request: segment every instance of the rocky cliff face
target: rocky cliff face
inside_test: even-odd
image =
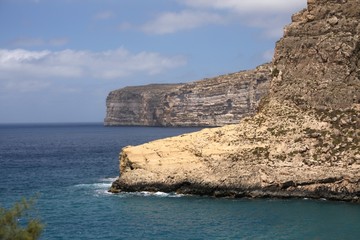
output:
[[[221,127],[148,143],[143,145],[124,148],[121,154],[120,163],[121,176],[112,184],[111,192],[148,190],[153,191],[172,191],[220,196],[249,197],[299,197],[322,198],[359,202],[360,192],[360,109],[359,96],[360,88],[359,69],[360,55],[359,51],[360,41],[360,0],[308,0],[308,8],[293,16],[293,22],[285,28],[284,37],[276,44],[273,74],[269,96],[261,99],[258,112],[254,117],[247,117],[238,124]]]
[[[253,70],[235,73],[202,80],[186,84],[164,85],[153,85],[134,87],[128,87],[111,92],[107,99],[107,115],[104,124],[108,126],[125,125],[166,126],[221,126],[227,124],[238,123],[241,118],[253,114],[261,97],[265,95],[268,91],[271,71],[270,64],[265,64]]]
[[[285,28],[284,36],[277,44],[274,58],[275,72],[278,76],[272,80],[272,95],[284,99],[293,101],[299,106],[307,106],[320,109],[329,109],[348,108],[357,103],[360,104],[360,84],[359,80],[360,74],[360,35],[360,26],[359,22],[360,2],[355,0],[308,0],[308,8],[296,14],[292,18],[293,22]]]
[[[183,85],[181,84],[170,84],[166,85],[160,84],[132,87],[128,87],[110,92],[106,100],[107,110],[105,121],[105,126],[130,125],[137,125],[152,126],[161,125],[159,117],[159,107],[163,105],[163,99],[167,93],[175,91]]]

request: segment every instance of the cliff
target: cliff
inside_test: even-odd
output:
[[[360,76],[360,65],[359,61],[360,43],[359,35],[360,29],[359,19],[360,5],[358,0],[308,0],[308,8],[292,16],[293,23],[285,28],[284,36],[276,45],[274,60],[275,70],[278,76],[272,80],[271,87],[273,97],[278,97],[284,100],[289,100],[302,107],[310,107],[320,109],[334,109],[349,108],[355,103],[360,104],[359,80]]]
[[[113,91],[107,96],[107,112],[105,120],[105,126],[130,125],[159,126],[221,126],[227,124],[238,123],[241,118],[255,113],[256,107],[261,97],[267,94],[268,90],[271,71],[269,63],[258,67],[254,70],[245,71],[229,74],[185,84],[163,85],[153,85],[133,87],[128,87]]]
[[[111,187],[111,192],[130,191],[169,191],[220,196],[245,197],[296,197],[319,198],[360,202],[360,23],[360,0],[308,0],[308,8],[292,16],[292,23],[285,28],[284,36],[276,45],[270,91],[269,95],[261,100],[258,111],[255,116],[243,118],[239,124],[204,130],[198,132],[152,142],[138,146],[124,148],[120,156],[120,176]]]

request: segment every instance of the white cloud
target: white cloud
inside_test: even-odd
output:
[[[56,38],[48,40],[48,45],[55,46],[62,46],[66,45],[69,41],[69,39],[65,37],[61,37],[63,38]]]
[[[278,0],[226,0],[177,0],[181,3],[187,6],[187,7],[204,10],[219,11],[224,13],[222,14],[230,14],[228,13],[236,14],[234,20],[240,19],[242,24],[263,29],[265,36],[272,38],[279,38],[282,34],[284,25],[290,22],[290,15],[307,6],[305,0],[292,1]]]
[[[98,13],[93,17],[97,20],[105,20],[110,19],[116,16],[115,15],[112,11],[103,11]]]
[[[300,8],[304,6],[305,1],[296,1],[274,0],[215,0],[179,0],[179,2],[191,7],[200,8],[208,8],[226,10],[236,11],[242,13],[257,13],[262,12],[266,14],[269,13],[282,12],[286,12],[293,11]]]
[[[12,41],[11,40],[11,44],[15,46],[30,47],[37,46],[41,46],[45,44],[45,41],[43,39],[39,38],[18,38]]]
[[[123,31],[128,30],[134,28],[134,26],[130,23],[126,22],[122,22],[124,23],[119,24],[117,28],[118,30]]]
[[[42,89],[48,87],[51,83],[51,79],[74,79],[81,78],[104,79],[116,79],[137,74],[145,74],[149,75],[158,74],[169,69],[175,68],[186,64],[186,59],[181,56],[171,56],[173,57],[164,56],[158,53],[148,52],[132,53],[123,48],[100,52],[65,50],[56,52],[50,51],[30,51],[22,49],[10,50],[4,49],[0,49],[0,72],[2,73],[0,77],[0,88],[3,91],[11,91],[15,90],[24,91],[32,91]]]
[[[185,6],[184,10],[180,12],[165,12],[159,15],[154,19],[143,25],[140,29],[145,32],[153,34],[169,34],[184,30],[194,29],[208,25],[221,24],[240,24],[257,28],[262,29],[265,36],[271,38],[279,38],[282,34],[284,25],[290,22],[290,15],[306,6],[306,0],[293,1],[277,0],[189,0],[176,0],[181,4]],[[128,29],[130,25],[125,25],[128,27],[120,29]]]
[[[276,14],[272,15],[268,14],[270,15],[262,15],[261,17],[257,17],[247,16],[242,18],[242,23],[247,25],[248,26],[260,29],[262,29],[265,36],[269,38],[273,38],[277,39],[281,37],[283,33],[283,30],[284,26],[290,22],[290,18],[286,17],[287,15]]]
[[[66,45],[69,41],[69,39],[65,37],[60,37],[62,38],[55,38],[47,40],[45,40],[41,38],[18,38],[10,42],[12,46],[21,47],[30,47],[49,46],[61,46]]]
[[[153,20],[145,24],[140,28],[145,32],[155,34],[165,34],[174,33],[183,30],[187,30],[192,29],[206,25],[211,24],[221,24],[225,22],[225,17],[218,14],[208,12],[200,11],[186,10],[178,13],[172,12],[167,12],[163,13]]]

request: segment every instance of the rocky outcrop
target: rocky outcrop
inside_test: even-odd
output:
[[[272,96],[277,97],[295,102],[298,106],[318,108],[319,109],[331,109],[348,108],[357,103],[360,104],[360,54],[360,27],[359,20],[360,4],[359,0],[308,0],[308,8],[296,14],[292,17],[293,23],[286,27],[284,32],[284,36],[276,45],[274,60],[275,70],[278,76],[272,80]]]
[[[276,45],[274,60],[273,76],[269,96],[261,100],[257,114],[243,119],[239,124],[204,130],[198,132],[152,142],[139,146],[123,148],[120,159],[120,178],[112,184],[111,192],[128,191],[169,191],[220,196],[247,197],[297,197],[320,198],[359,202],[360,192],[360,104],[359,100],[360,84],[359,74],[360,52],[360,0],[308,0],[308,8],[293,16],[293,22],[285,28],[285,35]]]
[[[256,68],[255,70],[245,71],[229,74],[185,84],[163,85],[153,85],[133,87],[128,87],[113,91],[107,96],[107,115],[105,121],[105,126],[130,125],[159,126],[221,126],[227,124],[238,123],[241,118],[255,113],[256,107],[261,97],[267,94],[268,90],[271,71],[269,63]]]
[[[124,148],[121,155],[120,178],[112,185],[112,191],[174,191],[180,193],[202,194],[219,196],[276,197],[308,197],[357,201],[360,193],[359,179],[360,165],[359,138],[359,131],[355,130],[357,135],[352,139],[343,134],[340,130],[336,131],[330,122],[320,120],[316,112],[305,114],[294,106],[271,100],[267,105],[272,111],[264,110],[253,118],[247,117],[237,125],[229,125],[221,128],[207,129],[194,133],[152,142],[138,146]],[[359,119],[360,115],[354,111],[349,117]],[[339,115],[343,121],[349,121],[348,116]],[[360,123],[356,121],[359,130]],[[333,114],[338,117],[338,112]]]

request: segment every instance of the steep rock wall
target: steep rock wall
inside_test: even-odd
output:
[[[174,91],[184,85],[180,84],[170,84],[166,85],[160,84],[152,84],[154,85],[127,87],[110,92],[107,98],[106,103],[107,109],[105,121],[105,126],[130,125],[136,125],[151,126],[162,125],[158,116],[159,112],[159,107],[163,105],[163,99],[167,93]]]
[[[256,68],[255,70],[245,71],[229,74],[185,84],[163,85],[153,85],[133,87],[128,87],[113,91],[107,96],[107,113],[104,124],[108,126],[125,125],[166,126],[221,126],[227,124],[238,123],[241,118],[253,114],[261,97],[267,94],[268,90],[271,71],[269,63]]]
[[[359,16],[360,2],[357,0],[308,0],[308,8],[296,14],[292,18],[293,22],[285,28],[284,36],[276,45],[274,60],[275,70],[278,76],[272,80],[272,95],[279,98],[296,102],[299,106],[316,108],[320,109],[343,108],[349,108],[355,103],[360,103],[360,31]]]
[[[360,0],[308,0],[308,8],[293,16],[293,23],[286,27],[284,37],[277,43],[275,51],[273,74],[269,96],[261,100],[257,114],[243,119],[239,124],[204,130],[198,132],[152,142],[138,146],[124,148],[120,156],[120,178],[112,184],[111,192],[132,191],[169,191],[220,196],[247,197],[295,197],[322,198],[360,202],[360,119],[359,88]]]

